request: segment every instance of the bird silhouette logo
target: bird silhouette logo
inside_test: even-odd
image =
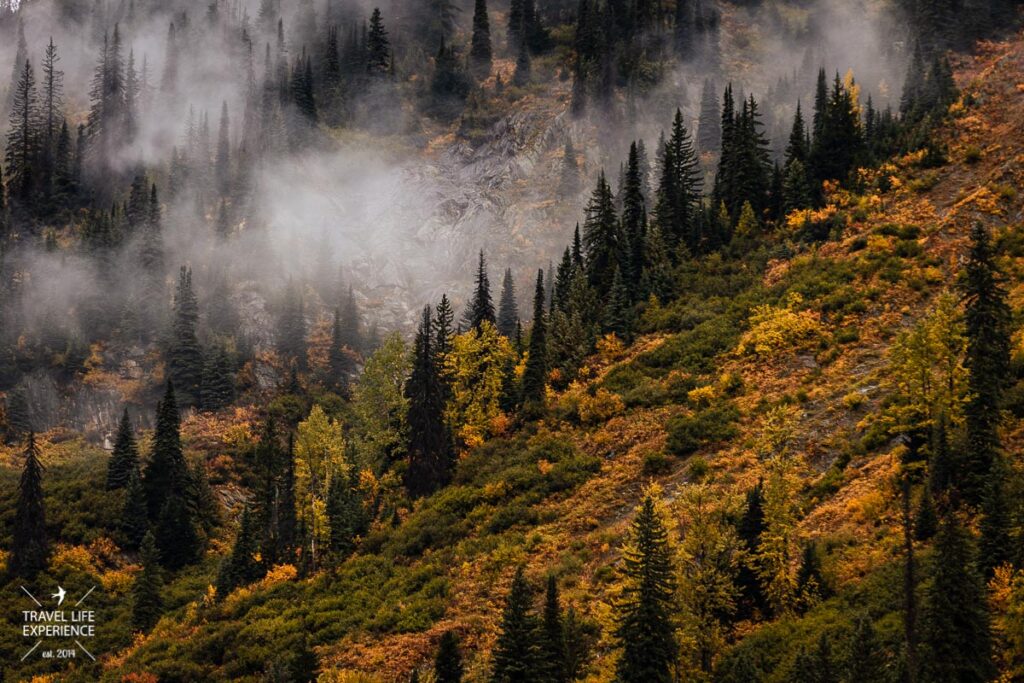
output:
[[[58,586],[58,591],[50,596],[53,598],[57,599],[58,608],[62,605],[66,595],[66,591],[60,586]]]

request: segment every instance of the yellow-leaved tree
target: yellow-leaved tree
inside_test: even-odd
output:
[[[315,405],[305,420],[299,423],[295,443],[295,488],[298,518],[309,533],[309,550],[315,564],[319,553],[327,547],[330,539],[330,527],[327,512],[327,499],[331,479],[336,476],[349,476],[350,465],[345,458],[345,443],[340,422],[330,419],[320,406]]]
[[[797,596],[797,583],[792,563],[795,551],[795,537],[798,511],[797,504],[798,472],[803,460],[793,447],[792,442],[797,430],[799,410],[792,406],[781,406],[770,410],[764,417],[756,448],[760,459],[767,469],[764,487],[765,528],[761,535],[757,559],[757,572],[775,614],[786,614],[794,607]]]
[[[400,334],[395,333],[388,336],[380,347],[367,360],[363,371],[353,390],[352,409],[355,418],[352,436],[356,454],[356,462],[361,468],[370,469],[378,477],[403,453],[406,441],[406,416],[408,409],[408,401],[404,395],[404,384],[410,370],[410,360],[407,346]]]
[[[966,330],[960,305],[956,296],[948,290],[939,296],[934,307],[909,330],[900,333],[892,347],[890,354],[890,379],[900,402],[889,411],[897,429],[911,429],[929,427],[942,415],[953,425],[961,424],[968,391],[968,374],[963,362],[966,350]]]
[[[451,349],[444,360],[444,372],[451,388],[451,396],[446,409],[446,420],[460,447],[466,449],[477,446],[494,433],[504,414],[501,408],[501,398],[508,368],[515,365],[515,352],[509,340],[498,332],[494,325],[485,321],[478,330],[471,330],[453,338]]]

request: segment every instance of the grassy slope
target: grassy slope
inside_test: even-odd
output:
[[[690,457],[708,462],[710,484],[724,494],[741,493],[757,480],[761,468],[752,451],[766,407],[790,402],[799,408],[799,449],[805,460],[801,537],[825,540],[825,571],[842,594],[801,621],[759,627],[741,626],[752,646],[807,629],[814,620],[840,623],[843,607],[871,605],[885,635],[895,633],[887,594],[897,542],[897,511],[891,485],[894,464],[889,443],[874,437],[873,420],[886,393],[886,352],[895,334],[924,312],[933,296],[953,282],[969,223],[978,218],[1020,242],[1022,197],[1006,190],[1024,183],[1024,40],[986,46],[980,55],[957,65],[959,84],[978,103],[960,113],[946,134],[952,163],[934,171],[917,169],[910,159],[897,165],[901,186],[878,201],[845,208],[854,218],[841,238],[809,253],[768,261],[763,270],[731,275],[742,295],[721,299],[706,271],[693,277],[694,296],[660,313],[666,322],[625,352],[611,351],[593,359],[584,391],[605,387],[621,392],[627,404],[609,419],[582,423],[572,405],[579,395],[559,396],[553,416],[543,425],[493,442],[463,463],[456,486],[418,505],[395,530],[375,530],[361,553],[337,570],[300,582],[283,572],[216,605],[194,601],[215,573],[215,557],[175,581],[166,592],[172,611],[149,637],[102,661],[106,677],[116,681],[128,670],[207,679],[255,676],[270,651],[288,651],[306,632],[323,644],[317,650],[326,669],[375,671],[386,681],[427,660],[443,630],[459,629],[468,650],[484,654],[493,644],[503,597],[514,565],[525,563],[536,581],[551,570],[561,576],[566,601],[610,630],[613,571],[624,530],[650,476],[644,472],[645,455],[664,450],[668,418],[687,413],[685,390],[732,372],[743,380],[735,402],[741,413],[738,436]],[[822,314],[825,342],[776,356],[769,362],[734,352],[749,305],[780,301],[791,291],[802,292],[807,307]],[[669,469],[655,478],[670,501],[691,480],[692,462],[669,458]],[[108,580],[111,597],[124,596],[128,558],[111,558],[110,565],[78,569]],[[1005,262],[1013,275],[1012,300],[1018,313],[1024,306],[1023,251]],[[211,456],[221,450],[208,435],[215,426],[192,422],[190,444]],[[595,679],[606,680],[615,656],[609,641],[601,641],[592,670]],[[473,653],[468,664],[474,681],[487,667],[486,655]],[[1024,429],[1014,421],[1008,435],[1013,452],[1021,452]],[[722,351],[710,365],[685,352],[706,347]],[[65,447],[51,447],[45,455],[53,462],[66,458]],[[840,344],[835,332],[852,329],[859,335]],[[982,150],[978,162],[965,162],[970,146]],[[84,531],[70,541],[84,545],[92,541]],[[246,412],[233,416],[242,425]]]

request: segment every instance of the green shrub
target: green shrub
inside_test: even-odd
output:
[[[723,403],[691,414],[672,418],[667,425],[668,436],[667,447],[670,453],[679,456],[688,456],[708,444],[727,440],[735,436],[738,431],[734,423],[739,419],[739,411],[730,403]]]
[[[661,451],[653,451],[645,454],[642,468],[644,474],[654,476],[668,473],[672,468],[672,464],[669,458]]]

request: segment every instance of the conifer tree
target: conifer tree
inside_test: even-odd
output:
[[[672,622],[673,602],[676,583],[673,570],[672,552],[664,523],[652,497],[648,495],[643,501],[633,522],[629,542],[623,556],[623,573],[625,584],[621,600],[616,607],[617,626],[615,635],[622,649],[617,666],[617,680],[623,683],[671,683],[678,655],[678,647]]]
[[[634,298],[640,298],[643,294],[637,290],[645,264],[645,255],[647,226],[646,199],[643,193],[643,178],[640,166],[639,147],[635,141],[631,145],[622,191],[622,203],[621,228],[624,252],[621,259],[630,287],[630,295]]]
[[[431,493],[449,481],[453,464],[451,446],[444,415],[445,405],[445,389],[440,376],[432,335],[431,310],[429,306],[424,309],[422,319],[416,335],[414,347],[411,374],[405,385],[404,393],[408,403],[407,423],[409,463],[406,475],[406,488],[413,498]]]
[[[987,490],[991,471],[1001,449],[999,433],[1004,387],[1009,373],[1009,354],[1010,346],[1009,327],[1011,314],[987,230],[979,221],[973,228],[971,234],[971,247],[963,273],[961,285],[965,306],[965,318],[968,343],[965,364],[969,371],[969,399],[965,410],[966,422],[966,450],[959,485],[966,500],[975,505],[981,504]]]
[[[17,85],[22,76],[25,64],[28,60],[28,50],[25,32],[25,23],[23,18],[19,17],[17,24],[17,43],[11,75],[7,92],[7,101],[6,103],[8,110],[12,105]]]
[[[886,679],[886,668],[883,656],[884,651],[870,618],[866,614],[857,620],[850,646],[845,668],[846,676],[845,681],[881,681]]]
[[[566,646],[562,612],[559,600],[557,581],[554,575],[549,575],[547,580],[544,605],[541,619],[539,640],[540,644],[539,662],[541,671],[540,679],[548,683],[568,683],[569,678],[566,666]]]
[[[528,415],[536,415],[543,412],[546,398],[547,364],[547,329],[544,278],[543,270],[538,270],[534,300],[534,309],[527,361],[522,380],[522,402],[524,410]]]
[[[434,679],[436,683],[462,683],[464,671],[458,636],[454,631],[449,630],[442,634],[434,661]]]
[[[563,158],[559,188],[559,194],[562,198],[567,199],[575,198],[579,191],[580,187],[580,175],[577,154],[571,137],[567,137],[564,149]]]
[[[720,113],[714,84],[710,79],[705,79],[702,90],[698,122],[698,146],[701,153],[714,153],[720,151],[722,136]]]
[[[231,404],[235,396],[235,390],[230,358],[226,349],[223,344],[217,344],[208,353],[204,363],[200,391],[201,405],[204,410],[211,411],[217,411]]]
[[[138,549],[144,537],[150,529],[145,491],[138,468],[130,472],[126,488],[125,501],[121,511],[120,530],[125,543],[125,547],[130,550]]]
[[[47,201],[51,200],[54,190],[55,157],[63,118],[61,111],[63,104],[63,72],[56,67],[60,59],[55,45],[51,36],[44,55],[42,66],[41,108],[42,130],[40,147],[42,154],[42,187],[44,196]]]
[[[46,530],[46,517],[42,485],[43,467],[40,460],[40,452],[33,432],[29,432],[24,452],[25,462],[19,482],[9,557],[7,563],[8,572],[13,577],[32,579],[39,572],[45,570],[49,562],[50,548]]]
[[[5,161],[7,186],[11,199],[27,202],[33,194],[36,186],[35,171],[37,167],[40,141],[39,136],[40,113],[34,73],[31,63],[26,59],[22,68],[20,77],[14,89],[6,141]]]
[[[295,461],[293,435],[289,435],[288,445],[286,451],[280,479],[278,499],[276,510],[276,528],[280,556],[291,555],[297,545],[298,533],[298,524],[296,504],[295,475]]]
[[[306,329],[303,297],[299,287],[290,278],[285,292],[278,323],[277,347],[280,354],[287,362],[295,364],[299,370],[305,370],[307,361],[306,346]]]
[[[391,72],[391,48],[387,30],[384,25],[380,9],[374,8],[370,20],[369,29],[366,40],[366,63],[368,71],[371,75],[382,77]]]
[[[139,464],[137,447],[127,408],[125,408],[119,425],[113,451],[108,464],[107,483],[107,490],[122,488],[127,486],[132,473],[138,471]]]
[[[492,61],[492,48],[487,0],[475,0],[474,11],[472,23],[473,28],[471,42],[470,57],[474,74],[479,78],[484,78],[490,73]]]
[[[163,584],[162,572],[154,536],[151,532],[146,532],[141,544],[141,559],[142,569],[136,576],[132,586],[132,628],[137,631],[147,632],[155,626],[163,611],[163,603],[161,595],[161,591]]]
[[[341,310],[340,329],[340,339],[342,346],[356,352],[364,351],[364,343],[362,331],[362,319],[359,307],[356,301],[353,288],[350,286],[344,303]]]
[[[533,592],[524,575],[523,568],[519,566],[513,579],[507,601],[502,616],[499,633],[493,656],[493,671],[490,679],[492,683],[529,683],[536,680],[539,663],[539,650],[537,642],[537,619],[532,610]]]
[[[156,424],[151,455],[145,469],[143,482],[145,487],[150,519],[156,519],[160,512],[167,497],[173,493],[184,495],[187,476],[187,469],[180,441],[180,420],[173,382],[168,382],[164,396],[157,406]]]
[[[928,681],[958,681],[964,683],[979,683],[990,680],[994,673],[991,658],[991,637],[985,587],[981,574],[977,567],[974,542],[969,531],[963,527],[953,512],[947,512],[942,520],[936,540],[931,580],[925,601],[923,639],[928,654],[922,658],[923,673]]]
[[[215,164],[215,173],[218,192],[223,197],[227,196],[230,191],[231,174],[230,149],[230,121],[226,99],[222,104]]]
[[[510,0],[509,4],[508,23],[507,29],[508,51],[511,54],[519,54],[526,38],[524,23],[524,10],[525,0]]]
[[[599,174],[596,187],[586,208],[586,218],[583,226],[582,241],[585,256],[588,281],[595,290],[599,298],[605,297],[610,289],[615,270],[619,263],[620,256],[623,252],[623,242],[611,189],[603,171]]]
[[[443,294],[436,308],[432,326],[434,339],[433,346],[437,367],[441,368],[444,364],[444,359],[451,349],[451,344],[455,331],[453,327],[454,321],[454,312],[447,295]]]
[[[490,291],[490,287],[486,261],[483,250],[480,250],[479,259],[475,282],[475,290],[469,306],[464,317],[464,322],[468,328],[479,331],[480,327],[484,321],[496,324],[495,311]]]
[[[196,333],[199,313],[197,299],[192,286],[192,273],[190,268],[182,266],[179,272],[179,278],[174,301],[172,337],[168,354],[170,378],[186,403],[198,401],[203,362],[201,350]]]
[[[365,532],[366,521],[363,511],[363,500],[358,487],[358,473],[354,468],[347,472],[337,471],[331,478],[327,494],[326,509],[330,530],[330,549],[337,557],[342,558],[353,552],[356,546],[356,537]]]
[[[625,342],[631,342],[635,316],[632,301],[621,270],[616,267],[604,312],[604,320],[603,329],[614,334]]]
[[[260,551],[259,542],[259,535],[255,518],[247,505],[242,512],[239,530],[230,553],[221,565],[216,584],[218,597],[225,597],[236,588],[247,585],[263,577],[265,570],[261,562],[256,559]]]
[[[189,503],[184,494],[173,490],[165,498],[155,526],[155,536],[163,565],[170,570],[178,570],[194,560],[200,549],[200,540],[190,510]]]
[[[512,338],[515,333],[516,324],[519,318],[514,282],[510,268],[505,271],[499,303],[496,326],[499,332],[507,337]]]
[[[344,348],[340,308],[335,308],[332,326],[331,343],[328,353],[328,363],[330,371],[330,385],[345,394],[347,393],[349,374],[353,369],[350,357]]]
[[[532,74],[532,68],[530,55],[527,42],[524,38],[520,45],[516,61],[512,80],[515,85],[519,87],[525,87],[531,82]]]

